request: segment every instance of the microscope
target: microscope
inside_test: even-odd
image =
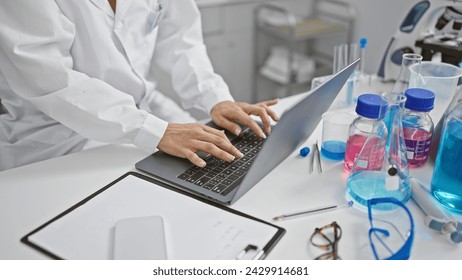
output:
[[[419,53],[423,56],[423,60],[429,61],[435,59],[458,66],[462,59],[462,0],[437,0],[433,1],[423,1],[419,2],[412,7],[397,31],[389,43],[381,62],[377,75],[385,81],[392,81],[397,79],[399,74],[403,54],[408,53]]]

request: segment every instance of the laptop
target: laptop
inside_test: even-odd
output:
[[[212,156],[198,153],[208,164],[203,168],[196,167],[186,159],[175,157],[159,151],[136,163],[136,168],[149,174],[166,183],[199,195],[216,202],[223,204],[232,204],[240,198],[294,151],[300,145],[307,140],[320,122],[322,114],[326,112],[358,64],[359,58],[316,88],[307,93],[305,97],[282,115],[279,121],[272,129],[271,133],[265,140],[261,139],[248,129],[239,135],[229,140],[245,155],[241,159],[237,159],[230,163],[218,159]]]

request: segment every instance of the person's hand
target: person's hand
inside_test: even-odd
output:
[[[239,158],[243,156],[241,152],[231,144],[224,132],[210,127],[203,124],[173,124],[169,123],[167,128],[157,148],[162,151],[171,155],[183,158],[186,158],[195,165],[201,167],[205,167],[206,163],[195,153],[198,151],[202,151],[210,154],[218,158],[229,162],[233,160],[237,157]]]
[[[262,121],[263,127],[266,133],[269,134],[271,130],[270,116],[274,121],[278,121],[279,119],[275,112],[270,109],[269,106],[276,104],[279,99],[275,99],[254,104],[250,104],[243,102],[236,102],[226,101],[218,104],[211,110],[211,116],[214,123],[236,135],[241,134],[241,128],[238,122],[248,127],[257,134],[260,138],[266,138],[265,134],[260,127],[249,115],[259,116]]]

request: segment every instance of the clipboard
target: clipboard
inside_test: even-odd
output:
[[[228,259],[263,259],[284,235],[285,229],[225,206],[176,188],[154,179],[135,172],[128,172],[109,184],[21,238],[21,242],[54,259],[112,259],[114,248],[114,227],[117,222],[124,219],[157,215],[163,217],[164,223],[167,259],[197,260]]]

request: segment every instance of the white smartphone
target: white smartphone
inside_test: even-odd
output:
[[[114,239],[113,258],[117,260],[162,260],[167,258],[163,219],[159,216],[149,216],[145,217],[141,217],[124,219],[117,222],[114,229]]]

